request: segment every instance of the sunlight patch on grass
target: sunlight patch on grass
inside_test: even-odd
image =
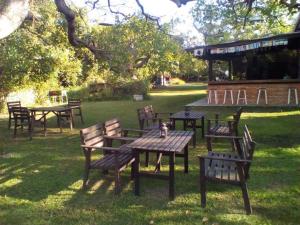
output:
[[[173,91],[171,92],[166,90],[167,91],[154,92],[152,92],[151,91],[150,96],[176,96],[193,95],[198,95],[202,94],[200,95],[206,94],[206,90],[194,90],[178,91]]]

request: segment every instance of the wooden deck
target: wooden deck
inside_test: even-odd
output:
[[[288,104],[283,105],[279,105],[269,104],[268,105],[264,104],[256,105],[258,104],[250,104],[244,105],[246,104],[208,104],[207,98],[202,98],[202,99],[195,101],[184,106],[187,108],[192,108],[211,107],[234,107],[232,108],[241,107],[247,107],[251,108],[255,107],[258,108],[299,108],[300,106],[300,105],[293,104],[287,105]]]

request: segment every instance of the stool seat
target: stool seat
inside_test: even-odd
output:
[[[268,100],[267,89],[265,88],[258,88],[258,91],[256,104],[259,104],[261,95],[263,92],[265,99],[265,104],[268,104]]]

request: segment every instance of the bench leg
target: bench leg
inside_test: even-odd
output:
[[[115,194],[119,194],[120,192],[120,185],[121,187],[120,182],[120,172],[117,168],[115,171]]]
[[[205,171],[205,162],[204,158],[200,158],[200,184],[201,200],[201,207],[204,208],[206,207],[206,188]]]
[[[86,168],[84,174],[83,180],[83,184],[82,188],[85,189],[87,188],[89,173],[89,169]]]
[[[248,193],[247,184],[243,182],[242,184],[241,182],[241,187],[244,201],[244,205],[246,212],[248,215],[252,213],[252,209],[251,207],[249,198]]]

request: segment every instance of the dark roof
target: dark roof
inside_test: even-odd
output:
[[[228,57],[244,55],[248,51],[256,51],[268,47],[267,49],[269,50],[272,48],[279,48],[283,46],[291,46],[295,48],[299,49],[299,41],[295,44],[293,40],[300,38],[300,31],[288,33],[272,36],[261,38],[249,40],[240,40],[232,42],[223,43],[203,46],[196,46],[191,48],[187,48],[186,51],[191,52],[197,57],[205,59],[221,59],[225,57],[229,58]]]

